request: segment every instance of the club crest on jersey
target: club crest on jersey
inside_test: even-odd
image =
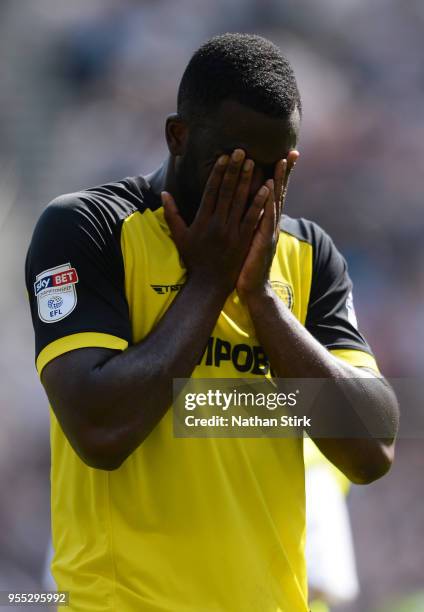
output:
[[[276,294],[286,305],[291,311],[293,310],[294,300],[294,296],[292,287],[288,284],[280,281],[271,280],[271,285],[273,289]]]
[[[61,320],[70,314],[74,309],[77,303],[77,295],[75,286],[78,281],[78,276],[75,268],[72,267],[70,262],[44,271],[37,275],[34,285],[34,289],[38,307],[38,313],[40,320],[46,323],[53,323]]]

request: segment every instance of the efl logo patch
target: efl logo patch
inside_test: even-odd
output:
[[[51,323],[59,321],[69,315],[74,309],[77,303],[77,296],[75,284],[78,282],[78,276],[76,270],[68,263],[47,270],[37,275],[34,285],[35,295],[37,299],[39,318],[46,323]]]

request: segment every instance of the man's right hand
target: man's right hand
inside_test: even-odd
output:
[[[269,189],[258,192],[251,206],[246,210],[253,170],[253,162],[245,159],[244,151],[236,150],[230,159],[226,155],[217,162],[209,178],[198,213],[192,225],[187,227],[181,217],[173,199],[169,194],[163,194],[167,220],[175,242],[187,268],[189,279],[157,324],[144,339],[121,352],[100,348],[85,348],[68,352],[50,361],[43,370],[42,381],[59,422],[67,438],[81,459],[91,467],[108,470],[115,469],[139,446],[157,425],[172,403],[172,379],[190,377],[204,350],[228,295],[234,288],[268,195]]]
[[[227,295],[234,289],[237,279],[250,247],[254,233],[263,210],[269,193],[268,187],[264,186],[259,190],[248,210],[246,209],[254,167],[254,162],[250,159],[246,159],[245,152],[241,149],[236,149],[231,156],[223,155],[217,160],[207,182],[197,214],[192,224],[188,228],[181,216],[172,195],[167,192],[162,192],[162,199],[165,211],[165,217],[175,243],[187,269],[189,277],[197,283],[219,288]]]
[[[42,381],[56,416],[68,440],[83,461],[93,468],[115,470],[146,438],[157,425],[172,403],[172,379],[190,377],[200,359],[228,295],[235,286],[266,199],[267,190],[257,196],[246,213],[246,206],[253,169],[253,162],[246,160],[244,152],[238,149],[230,158],[225,156],[217,162],[207,184],[197,216],[190,228],[185,225],[171,196],[163,194],[167,220],[178,249],[187,267],[189,279],[157,324],[146,337],[121,352],[102,348],[85,348],[68,352],[50,361],[42,371]]]

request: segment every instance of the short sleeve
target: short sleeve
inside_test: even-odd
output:
[[[120,242],[121,220],[115,211],[108,209],[106,203],[97,201],[81,194],[72,194],[55,199],[43,212],[35,228],[26,261],[26,282],[35,334],[35,348],[38,372],[51,360],[62,353],[79,348],[94,346],[122,350],[127,347],[131,339],[131,329],[125,293],[124,270]]]
[[[346,262],[328,235],[314,223],[312,230],[313,260],[313,269],[311,289],[305,326],[308,330],[322,345],[341,358],[350,362],[354,361],[353,365],[360,365],[376,368],[375,361],[370,348],[363,335],[359,331],[353,303],[353,289],[352,282],[349,276]],[[352,356],[351,351],[359,351],[366,354],[362,357],[358,354]]]

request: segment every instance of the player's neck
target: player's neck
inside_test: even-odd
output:
[[[175,173],[174,175],[173,161],[170,156],[161,164],[161,166],[151,173],[145,176],[145,178],[149,184],[154,194],[159,197],[162,191],[168,191],[174,195],[176,191]]]
[[[187,198],[184,200],[181,195],[176,178],[174,162],[175,161],[173,157],[169,156],[158,169],[145,177],[154,195],[160,199],[160,195],[162,191],[166,191],[172,194],[183,218],[188,225],[193,221],[197,208],[187,208]]]

